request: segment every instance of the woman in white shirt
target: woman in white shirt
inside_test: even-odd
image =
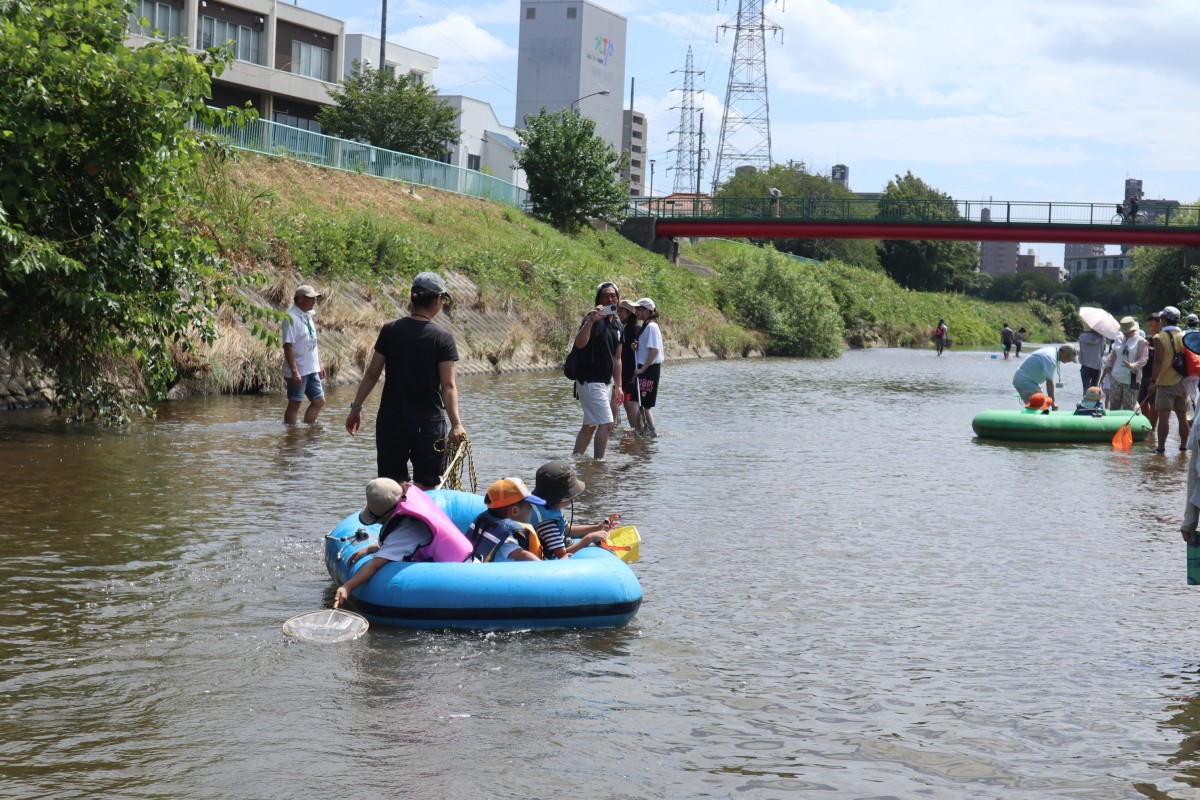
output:
[[[637,309],[636,313],[643,326],[635,350],[637,367],[634,374],[638,382],[641,413],[645,420],[639,419],[638,427],[642,427],[643,420],[646,431],[652,435],[656,435],[652,410],[655,405],[660,379],[661,365],[663,361],[663,338],[657,321],[658,317],[654,301],[649,298],[642,298],[636,302]]]

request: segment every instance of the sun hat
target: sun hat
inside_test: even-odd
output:
[[[1121,333],[1128,335],[1136,332],[1139,328],[1137,321],[1131,316],[1125,316],[1119,322]]]
[[[1178,308],[1171,306],[1167,306],[1160,312],[1163,318],[1173,321],[1179,321],[1181,313]]]
[[[1076,362],[1078,353],[1073,345],[1062,345],[1059,349],[1060,354],[1064,352],[1068,353],[1069,357],[1065,360],[1072,362]]]
[[[504,478],[494,482],[487,490],[485,498],[486,506],[490,509],[503,508],[524,501],[535,505],[544,506],[546,501],[530,492],[524,483],[519,478]]]
[[[450,299],[450,295],[442,278],[436,273],[427,271],[419,273],[414,277],[410,291],[411,295],[440,295]]]
[[[653,300],[647,297],[636,300],[636,305],[652,312],[656,310],[656,306]]]
[[[538,468],[535,478],[534,494],[538,497],[543,498],[548,505],[555,505],[578,496],[584,492],[586,488],[585,483],[578,479],[570,465],[560,461],[552,461],[544,464]]]
[[[294,298],[302,297],[309,298],[319,298],[323,296],[316,291],[312,285],[306,284],[298,286],[294,293]]]
[[[627,299],[620,300],[619,307],[632,312],[636,312],[638,306],[634,302]]]
[[[1194,313],[1190,313],[1186,318],[1188,325],[1200,323],[1200,316]]]
[[[371,525],[379,522],[392,511],[403,495],[403,487],[394,480],[386,478],[377,478],[367,483],[366,488],[367,505],[359,514],[359,521],[365,525]]]
[[[1048,397],[1044,394],[1039,392],[1031,395],[1029,400],[1026,404],[1026,408],[1037,410],[1043,410],[1051,407],[1052,403]]]

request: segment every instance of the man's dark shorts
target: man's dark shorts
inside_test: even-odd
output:
[[[444,419],[420,422],[384,420],[379,418],[376,425],[377,465],[378,477],[390,478],[401,483],[410,480],[409,461],[413,462],[411,480],[424,486],[435,487],[441,480],[445,456],[444,441],[449,431],[448,422]]]

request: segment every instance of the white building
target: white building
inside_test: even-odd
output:
[[[489,103],[460,95],[450,95],[441,97],[450,106],[460,112],[458,125],[462,135],[460,143],[451,147],[448,160],[450,164],[487,173],[500,180],[511,183],[521,188],[528,188],[524,172],[516,167],[516,155],[523,147],[514,128],[500,122]]]
[[[623,89],[625,82],[626,19],[586,0],[521,0],[520,16],[516,116],[515,126],[522,127],[526,115],[537,115],[543,107],[551,112],[574,107],[596,122],[596,134],[607,141],[618,154],[622,148]]]
[[[433,72],[440,65],[438,57],[389,42],[386,49],[384,70],[394,75],[412,74],[418,83],[429,83]],[[380,38],[362,34],[346,34],[345,39],[343,69],[345,75],[351,75],[355,60],[367,67],[378,68],[380,48]]]
[[[1101,254],[1092,256],[1069,258],[1065,264],[1069,280],[1080,274],[1093,274],[1099,277],[1106,277],[1112,275],[1118,275],[1128,280],[1127,270],[1131,262],[1131,258],[1128,254],[1114,255],[1107,255]]]
[[[265,119],[319,132],[316,116],[319,106],[332,104],[328,89],[341,81],[345,22],[297,6],[270,0],[141,0],[131,17],[127,44],[135,48],[157,39],[181,37],[193,51],[233,42],[234,62],[212,81],[212,105],[244,107],[247,102]],[[142,27],[143,18],[150,23]]]

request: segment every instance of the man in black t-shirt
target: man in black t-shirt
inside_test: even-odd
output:
[[[617,316],[619,293],[615,284],[605,282],[597,288],[594,307],[585,317],[574,340],[574,347],[584,352],[576,370],[577,387],[580,404],[583,410],[584,420],[576,439],[574,454],[583,454],[594,437],[594,457],[603,460],[614,419],[612,407],[616,398],[624,399],[621,386],[622,370],[621,350],[622,328]]]
[[[432,321],[451,300],[441,276],[431,272],[422,272],[415,277],[410,291],[411,315],[384,324],[378,336],[372,357],[346,419],[346,429],[353,437],[361,424],[360,415],[363,404],[386,369],[387,376],[376,422],[376,439],[378,476],[404,483],[410,480],[408,461],[412,461],[412,481],[422,489],[433,489],[441,482],[444,453],[443,440],[456,445],[466,434],[459,418],[455,368],[458,355],[453,336]]]

